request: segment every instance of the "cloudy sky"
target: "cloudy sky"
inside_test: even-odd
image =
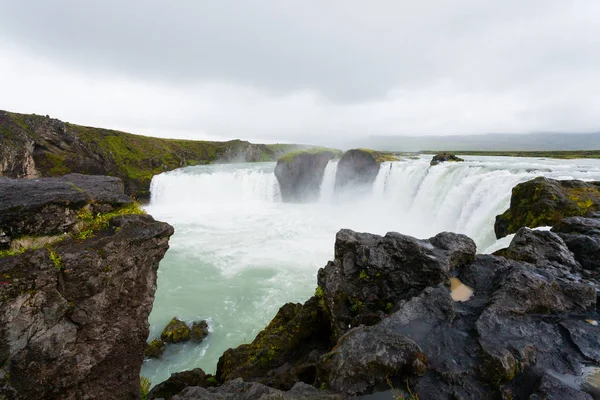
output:
[[[261,0],[173,0],[114,0],[92,1],[70,0],[0,0],[0,108],[19,112],[45,114],[76,123],[120,129],[148,135],[216,139],[239,138],[268,141],[301,141],[321,135],[342,140],[373,135],[410,135],[545,132],[587,132],[600,130],[600,1],[596,0],[409,0],[325,0],[321,1]]]

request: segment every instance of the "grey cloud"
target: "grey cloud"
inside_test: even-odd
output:
[[[3,0],[0,16],[0,35],[35,51],[82,68],[104,68],[133,76],[181,84],[216,81],[256,86],[278,95],[297,90],[313,90],[336,101],[352,101],[383,96],[393,87],[413,87],[441,79],[452,79],[466,87],[483,85],[491,90],[534,79],[546,69],[577,71],[592,62],[598,67],[600,52],[592,52],[600,32],[590,15],[599,16],[595,0],[583,1],[543,0],[484,2],[479,0],[381,1],[331,1],[317,2],[295,1],[240,1],[230,0],[208,1],[184,0],[170,2],[153,0],[133,1],[112,0],[96,1],[62,0],[49,1],[19,0]]]
[[[0,108],[51,115],[78,123],[103,126],[162,136],[200,138],[243,138],[296,141],[344,141],[369,135],[446,134],[498,132],[597,132],[600,124],[600,3],[596,0],[516,0],[494,1],[468,0],[379,0],[368,2],[353,0],[303,1],[282,0],[208,1],[107,0],[101,1],[63,0],[0,0]]]

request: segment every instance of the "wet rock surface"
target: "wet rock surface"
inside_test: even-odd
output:
[[[561,237],[571,252],[573,252],[575,259],[581,264],[584,269],[595,271],[600,271],[600,214],[595,214],[595,217],[573,217],[565,218],[552,228],[552,232],[554,232]]]
[[[523,227],[553,226],[566,217],[579,216],[585,216],[591,213],[600,211],[600,182],[585,182],[577,180],[555,180],[543,177],[539,177],[532,180],[519,184],[513,188],[511,200],[509,209],[502,214],[497,216],[494,227],[497,239],[516,232]]]
[[[332,151],[328,150],[305,150],[291,153],[283,157],[278,160],[275,169],[275,175],[279,183],[283,202],[310,202],[318,200],[326,166],[330,160],[334,158],[336,154]]]
[[[442,153],[435,154],[430,163],[430,166],[434,166],[440,164],[438,163],[447,162],[462,162],[465,160],[453,154],[444,152]]]
[[[38,249],[29,249],[20,254],[0,256],[0,398],[11,399],[139,398],[139,375],[149,329],[147,319],[151,309],[156,287],[156,272],[159,262],[168,248],[168,241],[173,232],[171,225],[155,221],[150,215],[119,215],[106,221],[104,225],[84,239],[69,235]],[[79,176],[66,178],[68,182],[75,184],[83,190],[72,189],[64,178],[52,182],[40,179],[41,188],[52,188],[42,193],[33,180],[25,183],[7,182],[18,191],[0,196],[0,209],[12,210],[16,201],[22,203],[21,211],[24,218],[33,210],[51,203],[66,207],[89,200],[90,193],[108,205],[129,202],[118,180]],[[26,223],[30,233],[35,234],[34,226],[38,226],[44,233],[64,223],[46,223],[40,219],[38,224]],[[16,232],[14,221],[3,216],[0,229]],[[15,193],[24,197],[22,201],[14,199]],[[26,200],[29,188],[31,198]]]

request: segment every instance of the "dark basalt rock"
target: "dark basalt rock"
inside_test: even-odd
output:
[[[161,334],[161,340],[166,343],[178,343],[191,340],[192,335],[192,331],[188,325],[184,322],[175,317],[166,325]]]
[[[381,324],[373,326],[361,326],[351,330],[340,338],[337,345],[327,354],[322,358],[319,364],[319,373],[330,390],[350,396],[365,393],[371,388],[378,384],[385,382],[388,377],[393,376],[423,375],[427,369],[427,358],[416,343],[410,339]]]
[[[20,179],[0,178],[0,228],[5,236],[13,237],[23,235],[33,235],[37,236],[61,234],[67,231],[77,222],[77,212],[87,205],[91,214],[108,212],[123,205],[131,204],[132,200],[123,194],[123,185],[121,180],[117,178],[104,176],[90,176],[78,174],[71,174],[58,178],[44,178],[28,180]]]
[[[550,266],[570,272],[577,272],[581,270],[581,264],[574,259],[573,254],[560,236],[555,233],[548,231],[532,230],[528,228],[521,228],[516,234],[508,248],[504,251],[503,255],[507,258],[514,260],[535,264],[541,267]]]
[[[157,399],[170,399],[181,392],[187,387],[200,387],[207,388],[212,386],[216,386],[217,382],[214,376],[207,374],[200,368],[197,368],[192,370],[180,372],[172,374],[167,380],[153,387],[147,397],[148,400]]]
[[[385,160],[381,153],[370,150],[362,149],[352,149],[344,153],[337,166],[335,184],[336,190],[368,186],[372,185],[378,175],[380,167],[380,162]]]
[[[330,334],[329,325],[318,297],[312,297],[304,305],[289,303],[283,306],[268,326],[262,330],[251,344],[245,344],[233,349],[227,350],[218,361],[216,376],[219,381],[226,381],[237,378],[242,378],[248,381],[255,381],[284,390],[288,390],[297,382],[301,381],[311,384],[315,382],[317,359],[330,348],[329,343]]]
[[[166,348],[166,344],[162,341],[157,339],[153,339],[148,345],[144,353],[144,356],[148,358],[160,358],[164,352]]]
[[[519,184],[513,188],[510,207],[506,212],[497,216],[494,228],[497,239],[516,232],[523,227],[553,226],[566,217],[577,216],[584,216],[591,212],[600,211],[600,182],[586,182],[575,180],[560,181],[541,177]]]
[[[473,260],[476,250],[474,242],[466,236],[446,232],[428,240],[422,240],[392,232],[384,236],[343,230],[336,235],[335,252],[335,259],[318,272],[318,284],[324,294],[324,302],[331,320],[334,339],[338,338],[350,328],[365,322],[364,316],[370,316],[371,324],[376,323],[400,301],[410,299],[427,287],[448,281],[453,268]]]
[[[600,216],[588,217],[590,218],[576,217],[565,218],[552,228],[552,231],[559,235],[564,241],[569,250],[573,252],[575,259],[581,264],[584,269],[600,272]]]
[[[208,325],[207,321],[203,320],[201,321],[196,321],[192,323],[191,330],[191,339],[195,342],[200,342],[202,341],[208,336],[209,332]]]
[[[320,390],[301,382],[296,383],[289,391],[283,391],[272,388],[256,382],[245,382],[239,378],[227,382],[219,387],[210,388],[196,387],[188,387],[176,396],[172,397],[173,400],[276,400],[343,400],[345,397]]]
[[[442,153],[437,153],[432,159],[429,166],[433,166],[437,165],[442,162],[462,162],[465,160],[453,154],[444,152]]]
[[[325,169],[329,161],[335,157],[335,152],[328,150],[303,150],[286,155],[278,160],[275,170],[275,175],[279,183],[283,202],[310,202],[318,200]]]

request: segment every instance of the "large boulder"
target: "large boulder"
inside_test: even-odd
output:
[[[600,211],[600,182],[585,182],[577,180],[566,180],[560,181],[542,177],[518,184],[513,189],[509,209],[502,214],[497,216],[494,227],[497,239],[516,232],[523,227],[553,226],[565,217],[576,216],[584,216],[592,212]]]
[[[319,289],[324,293],[324,302],[330,317],[334,339],[338,338],[350,328],[362,324],[373,325],[393,309],[398,302],[416,296],[427,287],[449,281],[450,275],[454,268],[472,261],[476,252],[475,242],[463,235],[445,232],[427,240],[421,240],[402,234],[391,232],[383,236],[346,230],[340,230],[336,236],[334,251],[335,258],[319,271],[318,276]]]
[[[183,321],[175,317],[165,326],[165,327],[161,333],[161,340],[166,343],[178,343],[191,340],[192,332],[189,326]]]
[[[430,163],[430,166],[434,166],[439,164],[443,162],[462,162],[465,160],[453,154],[445,152],[441,152],[443,153],[439,153],[435,154]]]
[[[139,376],[149,331],[148,319],[156,288],[156,272],[160,261],[168,248],[168,241],[173,232],[171,225],[155,221],[150,215],[111,214],[84,236],[68,230],[57,240],[41,248],[24,248],[17,252],[0,252],[0,398],[16,399],[49,398],[72,399],[139,398]],[[33,218],[35,211],[53,206],[66,210],[96,196],[112,208],[128,201],[119,182],[112,179],[79,176],[71,193],[66,190],[65,179],[37,181],[40,187],[50,189],[43,194],[35,181],[1,181],[13,189],[12,193],[0,192],[0,208],[12,213],[17,206],[27,224],[20,225],[3,214],[0,230],[36,234],[35,227],[45,234],[51,231],[65,229],[60,223]],[[114,190],[93,192],[99,181],[104,188],[119,188]],[[46,215],[62,218],[58,212]]]
[[[390,154],[382,153],[377,151],[365,149],[353,149],[345,152],[339,162],[337,167],[335,185],[337,190],[347,188],[352,188],[372,185],[376,178],[379,172],[381,162],[386,161],[395,161],[398,159]]]
[[[315,382],[318,358],[329,349],[330,327],[319,298],[313,297],[303,305],[290,303],[283,306],[267,327],[259,333],[252,343],[242,345],[234,349],[227,350],[220,358],[217,367],[216,377],[221,381],[225,381],[237,378],[242,378],[248,381],[255,381],[269,385],[279,389],[289,390],[296,382],[302,381],[311,384]]]
[[[532,230],[528,228],[521,228],[515,235],[507,249],[503,251],[502,255],[513,260],[521,261],[537,265],[541,267],[546,267],[551,266],[557,268],[562,269],[566,272],[577,272],[581,270],[581,265],[575,259],[573,254],[559,235],[550,231]]]
[[[275,170],[275,175],[279,184],[283,202],[309,202],[318,200],[326,166],[331,159],[335,158],[336,152],[326,149],[311,149],[294,152],[281,157],[277,162]]]

